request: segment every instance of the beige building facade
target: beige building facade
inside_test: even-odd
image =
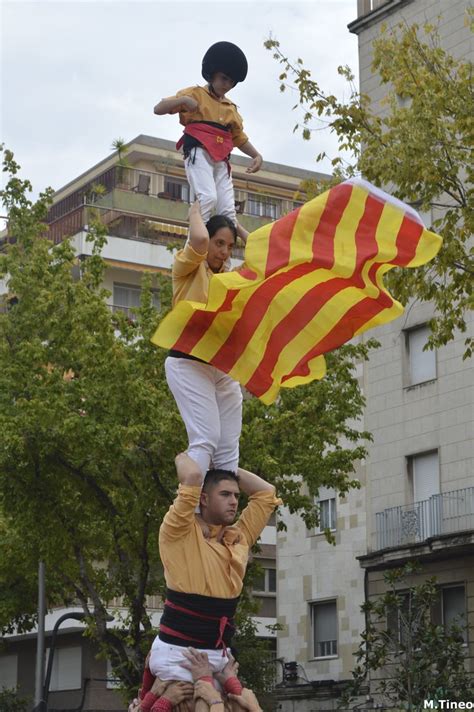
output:
[[[462,360],[465,337],[473,335],[472,315],[468,319],[468,333],[458,334],[451,343],[434,351],[422,351],[429,333],[427,323],[434,313],[430,305],[413,303],[399,319],[370,333],[381,343],[360,374],[360,383],[367,401],[363,426],[374,435],[367,459],[356,472],[362,487],[339,500],[331,491],[319,492],[324,518],[330,509],[336,545],[329,545],[320,534],[307,531],[296,516],[287,516],[288,531],[278,535],[277,550],[278,582],[278,619],[283,628],[278,635],[278,653],[284,667],[278,695],[283,711],[336,709],[341,689],[350,678],[365,622],[359,606],[365,601],[385,592],[384,573],[413,559],[421,564],[421,573],[411,580],[416,583],[436,575],[440,591],[436,622],[447,624],[461,615],[467,623],[465,642],[468,667],[474,676],[474,370],[472,360]],[[467,2],[456,0],[358,0],[358,17],[348,28],[359,37],[360,89],[371,97],[375,110],[381,113],[384,90],[371,68],[372,43],[382,25],[438,23],[442,46],[456,57],[472,59],[472,35],[465,23]]]

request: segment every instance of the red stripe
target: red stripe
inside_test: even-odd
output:
[[[401,267],[407,265],[414,257],[422,234],[424,230],[424,226],[417,222],[409,216],[405,215],[399,230],[396,241],[397,253],[396,258],[390,262]]]
[[[329,193],[327,201],[318,225],[314,233],[312,246],[313,256],[313,263],[316,268],[324,268],[331,269],[334,264],[334,238],[337,227],[350,200],[353,190],[353,186],[349,184],[341,184],[331,189]]]
[[[265,270],[265,279],[278,270],[287,266],[289,262],[291,240],[295,224],[301,208],[298,208],[274,223],[270,232],[267,255],[267,260]]]
[[[280,291],[293,281],[321,267],[331,267],[334,260],[334,235],[343,213],[350,199],[352,192],[352,186],[341,185],[332,189],[320,220],[321,236],[319,226],[313,237],[313,260],[296,266],[283,273],[277,274],[269,277],[257,287],[243,309],[242,313],[226,340],[211,361],[212,365],[226,372],[230,371],[245,350],[249,342],[268,309],[269,305]]]
[[[205,643],[205,640],[195,638],[184,634],[174,630],[160,623],[159,630],[169,635],[185,640],[192,640],[201,643]]]
[[[255,280],[258,276],[256,272],[247,267],[239,268],[238,272],[241,276],[247,279],[251,280]]]
[[[201,619],[217,621],[221,621],[223,617],[206,615],[186,608],[172,602],[167,599],[165,601],[165,605],[173,609]]]
[[[356,256],[354,272],[357,273],[361,271],[366,262],[375,258],[379,251],[379,246],[377,242],[376,235],[377,227],[384,209],[385,203],[369,194],[366,201],[362,218],[360,220],[355,233]]]
[[[206,311],[203,309],[199,309],[192,314],[178,339],[171,348],[190,354],[192,350],[202,337],[205,332],[210,328],[215,318],[222,312],[230,310],[234,299],[238,295],[240,290],[228,290],[223,303],[216,311]]]

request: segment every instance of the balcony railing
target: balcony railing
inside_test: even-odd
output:
[[[184,246],[188,231],[186,226],[169,223],[159,220],[155,220],[123,212],[115,209],[101,208],[94,206],[81,206],[49,224],[47,236],[53,243],[57,244],[67,237],[70,237],[86,229],[93,218],[98,218],[107,229],[107,234],[112,237],[117,237],[167,246],[173,243],[180,247]],[[233,255],[236,259],[243,259],[243,248],[234,246]]]
[[[474,529],[474,487],[471,487],[434,495],[428,499],[411,504],[386,509],[376,514],[377,550],[405,545],[424,542],[431,537]]]
[[[184,176],[174,175],[163,172],[153,172],[132,167],[115,165],[93,179],[69,195],[52,205],[48,213],[47,222],[51,223],[85,205],[100,203],[101,199],[116,190],[123,191],[149,197],[154,200],[163,199],[180,204],[189,204],[189,187]],[[285,213],[291,211],[302,202],[292,198],[279,198],[264,192],[251,192],[235,189],[237,211],[245,215],[259,218],[264,217],[268,220],[276,219]]]

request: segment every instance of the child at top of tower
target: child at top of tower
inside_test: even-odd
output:
[[[154,108],[154,113],[159,115],[179,113],[180,122],[184,127],[184,134],[178,143],[177,148],[183,147],[187,179],[199,203],[205,224],[214,212],[225,215],[236,224],[235,201],[229,159],[230,152],[235,147],[253,159],[247,173],[257,172],[262,166],[262,157],[249,140],[243,129],[243,122],[235,104],[225,96],[237,83],[245,80],[248,68],[246,57],[240,48],[229,42],[218,42],[207,49],[202,62],[202,76],[207,82],[207,86],[194,86],[179,90],[175,96],[162,99]]]

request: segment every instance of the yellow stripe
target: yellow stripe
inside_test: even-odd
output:
[[[337,226],[334,237],[334,262],[333,271],[335,275],[346,278],[352,276],[355,268],[357,251],[356,242],[356,231],[360,221],[363,216],[368,195],[365,191],[353,189],[350,199],[345,209]]]
[[[319,355],[312,359],[308,363],[309,372],[308,376],[294,376],[281,383],[281,387],[291,388],[300,385],[306,384],[314,380],[323,378],[326,373],[326,362],[323,355]]]
[[[289,264],[294,265],[303,262],[311,261],[313,258],[313,244],[314,234],[319,227],[320,219],[322,214],[326,207],[329,196],[329,191],[328,191],[302,206],[295,223],[290,243]]]
[[[430,231],[425,229],[420,237],[416,252],[412,260],[406,265],[409,267],[416,267],[424,264],[434,258],[442,246],[442,238],[438,235]]]
[[[390,203],[386,203],[382,212],[376,232],[376,241],[378,245],[378,253],[375,259],[378,263],[385,262],[389,262],[395,259],[398,253],[397,244],[397,237],[404,218],[404,213]]]
[[[270,223],[261,227],[250,235],[248,239],[245,251],[245,264],[251,269],[257,272],[258,276],[263,277],[265,273],[265,269],[269,246],[270,233],[274,223]]]

